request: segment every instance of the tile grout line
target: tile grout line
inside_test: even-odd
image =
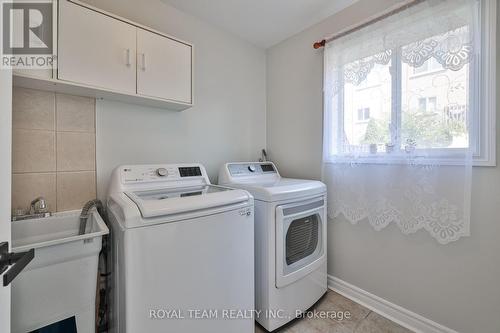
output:
[[[97,149],[96,139],[97,135],[96,130],[96,100],[97,99],[93,98],[93,111],[92,109],[93,117],[93,134],[94,156],[93,154],[94,162],[94,180],[93,184],[94,188],[93,187],[95,199],[96,198],[97,198]]]
[[[59,171],[16,171],[11,173],[14,175],[24,175],[43,174],[47,174],[66,173],[79,173],[90,172],[94,172],[97,170],[63,170]]]
[[[54,93],[54,127],[56,131],[55,133],[56,139],[55,137],[56,145],[56,149],[55,153],[56,161],[56,167],[55,184],[56,190],[55,207],[55,211],[58,212],[58,164],[57,166],[58,160],[58,132],[58,128],[57,123],[58,125],[57,116],[57,95],[58,94]]]
[[[368,309],[368,311],[366,315],[357,322],[353,330],[353,333],[357,333],[356,332],[364,320],[365,321],[368,317],[373,311]]]
[[[35,128],[22,127],[13,126],[12,129],[13,131],[16,130],[30,131],[39,132],[56,132],[56,130],[54,129]]]

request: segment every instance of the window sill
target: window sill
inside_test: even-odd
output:
[[[347,155],[341,156],[332,156],[324,158],[324,163],[331,164],[363,164],[386,165],[400,165],[412,163],[419,165],[438,165],[461,166],[468,164],[463,158],[451,155],[446,157],[442,156],[413,156],[411,159],[409,155],[397,154],[393,154],[389,155],[385,153],[379,153],[375,154],[358,155],[357,157]],[[474,156],[471,162],[472,166],[487,167],[496,167],[496,160],[477,156]]]

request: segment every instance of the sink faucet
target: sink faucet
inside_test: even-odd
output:
[[[47,213],[48,211],[48,209],[45,198],[41,196],[33,200],[30,204],[30,214],[40,214]]]
[[[30,219],[48,217],[52,214],[49,212],[47,203],[44,197],[39,196],[30,203],[29,211],[27,212],[23,209],[15,210],[11,220],[14,221]]]

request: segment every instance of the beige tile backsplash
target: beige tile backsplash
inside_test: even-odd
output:
[[[12,181],[12,208],[26,208],[33,199],[42,196],[47,200],[49,211],[56,211],[56,172],[53,173],[35,173],[13,174]]]
[[[31,200],[41,195],[47,200],[50,211],[63,211],[80,209],[86,201],[96,197],[95,138],[95,99],[15,87],[13,91],[13,122],[12,209],[22,208],[27,209]]]
[[[57,208],[59,211],[72,210],[76,208],[82,208],[84,203],[96,196],[96,176],[94,171],[85,171],[83,172],[57,172]]]
[[[56,136],[54,131],[19,129],[13,129],[12,165],[12,169],[14,173],[38,172],[52,172],[56,171]]]
[[[82,132],[95,133],[95,100],[91,98],[70,95],[58,94],[56,96],[56,106],[57,112],[56,127],[58,131],[65,131]]]
[[[95,169],[95,133],[65,132],[57,132],[57,171],[86,171]]]
[[[12,101],[13,105],[13,127],[19,129],[34,129],[54,131],[55,129],[55,94],[42,91],[19,88],[14,88]]]

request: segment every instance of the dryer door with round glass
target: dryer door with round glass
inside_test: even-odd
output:
[[[324,197],[319,197],[308,200],[277,206],[276,211],[276,286],[280,288],[292,283],[304,277],[320,267],[322,263],[326,260],[326,214],[325,201]]]

